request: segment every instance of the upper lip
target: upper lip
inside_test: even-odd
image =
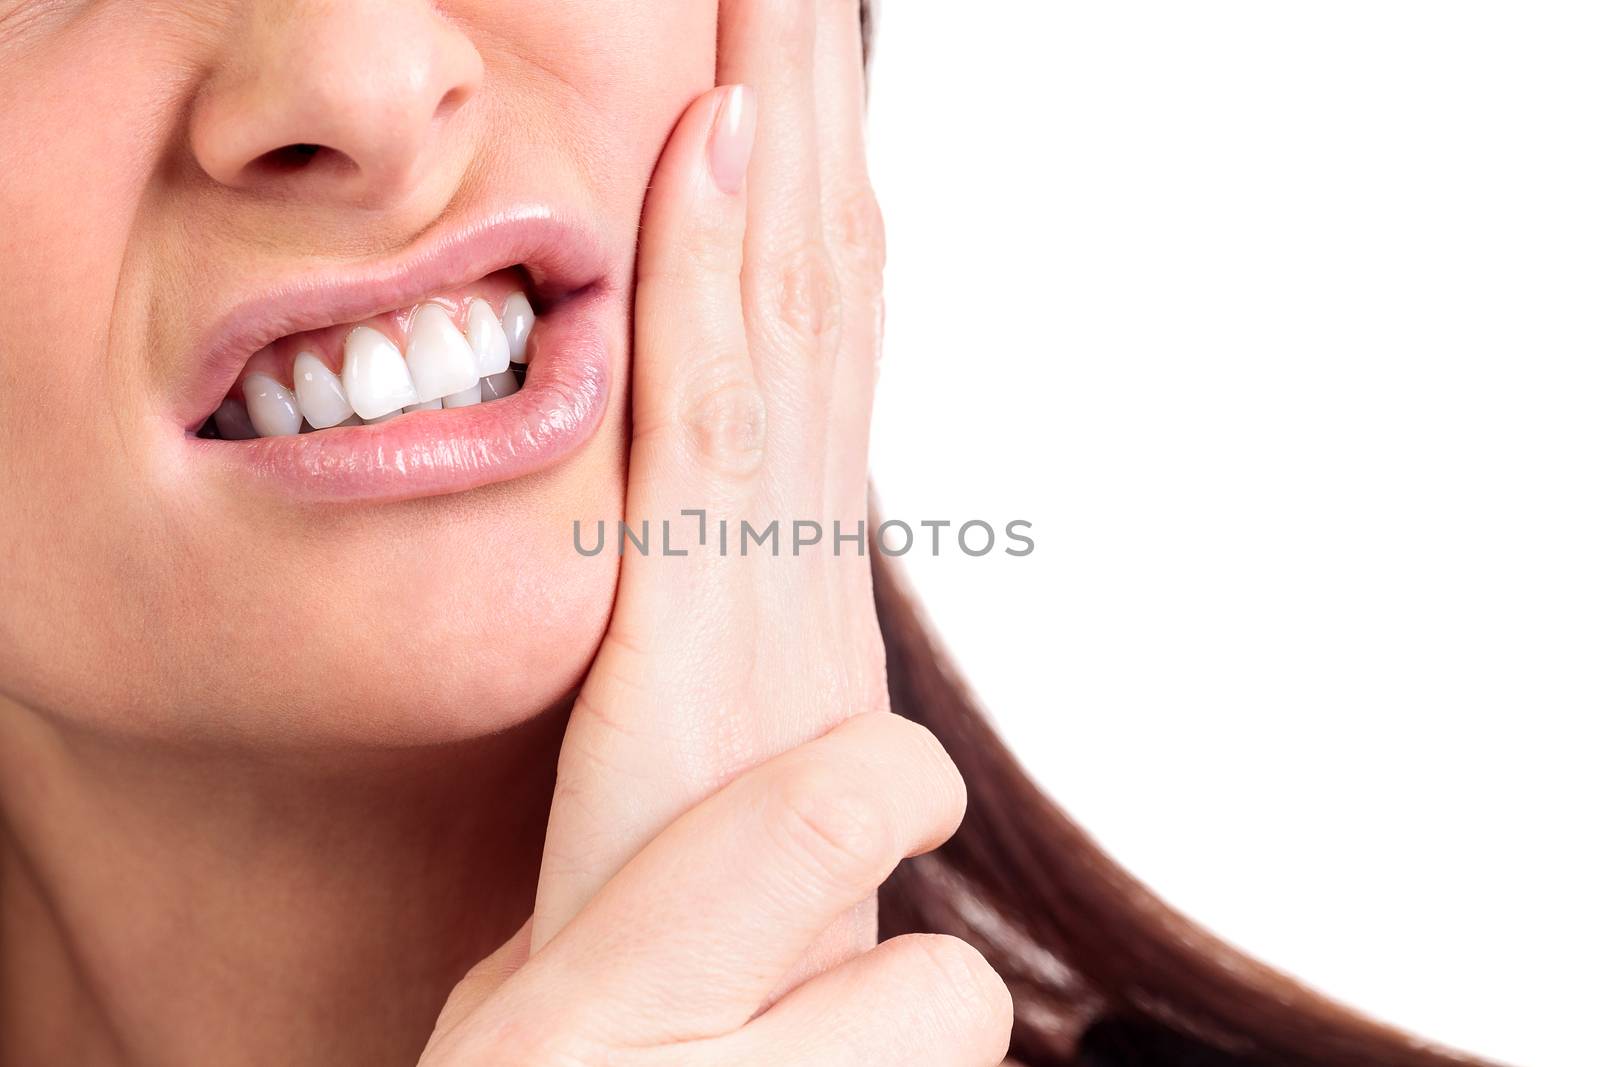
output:
[[[496,271],[519,266],[526,270],[539,303],[550,303],[584,290],[613,285],[605,254],[593,233],[546,206],[525,206],[491,215],[468,225],[430,231],[402,254],[354,265],[318,269],[291,278],[241,300],[224,313],[202,342],[185,397],[180,398],[180,418],[191,433],[220,405],[250,356],[280,337],[357,320],[422,302],[434,293],[463,285]]]

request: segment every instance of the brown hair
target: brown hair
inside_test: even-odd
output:
[[[924,930],[956,934],[979,948],[1005,979],[1013,995],[1015,1014],[1011,1056],[1026,1067],[1434,1067],[1479,1063],[1372,1022],[1244,956],[1169,908],[1113,861],[1039,789],[1010,754],[941,650],[893,566],[874,551],[873,572],[877,613],[885,644],[890,699],[895,711],[928,727],[949,750],[968,784],[969,806],[962,828],[940,851],[902,864],[879,896],[882,935]],[[862,0],[863,39],[870,46],[873,20],[871,0]]]

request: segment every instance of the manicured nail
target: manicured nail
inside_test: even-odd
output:
[[[749,86],[733,85],[722,89],[708,141],[709,168],[716,183],[725,194],[737,194],[742,189],[753,149],[756,119],[755,94]]]

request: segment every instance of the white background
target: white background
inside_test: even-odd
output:
[[[1595,4],[1438,2],[1066,3],[887,0],[872,91],[872,161],[890,232],[889,332],[873,455],[886,513],[905,519],[1032,519],[1039,548],[1030,559],[907,556],[932,614],[1023,760],[1107,849],[1173,903],[1242,947],[1332,995],[1420,1033],[1521,1065],[1592,1064],[1599,942],[1594,719],[1600,703],[1600,30]]]

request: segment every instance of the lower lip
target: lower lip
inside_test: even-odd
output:
[[[222,464],[237,475],[290,496],[314,502],[382,502],[456,493],[545,471],[563,462],[593,436],[604,416],[610,392],[611,365],[606,313],[615,293],[598,290],[573,296],[541,318],[524,385],[510,397],[464,408],[414,412],[384,423],[241,441],[190,438],[202,462]]]

